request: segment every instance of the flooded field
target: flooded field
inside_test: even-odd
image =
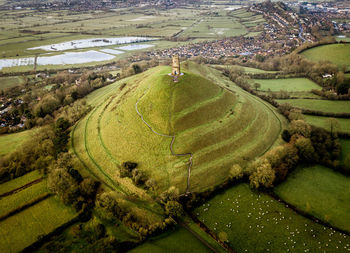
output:
[[[59,55],[49,56],[37,57],[37,65],[52,65],[75,64],[81,64],[90,62],[111,60],[115,56],[105,53],[91,50],[84,52],[67,52],[63,54]],[[34,57],[26,57],[28,58],[5,59],[0,59],[0,69],[7,67],[34,65],[35,59]]]
[[[129,45],[117,48],[116,49],[131,51],[132,50],[136,50],[148,48],[152,47],[155,45],[145,44],[131,44],[133,45]]]
[[[138,37],[117,37],[115,38],[96,38],[76,40],[53,44],[41,46],[30,48],[27,49],[30,50],[34,50],[57,51],[61,51],[75,49],[81,49],[85,48],[94,47],[108,46],[122,44],[135,43],[155,40],[154,38]]]

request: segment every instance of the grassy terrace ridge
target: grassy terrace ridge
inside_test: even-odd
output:
[[[342,113],[350,113],[350,101],[334,101],[330,100],[314,99],[285,99],[281,100],[276,101],[282,104],[284,103],[288,103],[293,106],[298,108],[307,109],[325,112]]]
[[[308,59],[316,62],[320,61],[324,61],[327,60],[341,67],[345,66],[346,70],[350,70],[350,44],[346,44],[336,43],[338,44],[323,45],[319,46],[306,50],[300,54],[304,56]]]
[[[229,170],[233,163],[245,164],[247,160],[251,159],[267,151],[277,140],[283,125],[280,118],[274,109],[259,99],[243,91],[232,83],[232,90],[223,89],[229,82],[216,70],[189,62],[183,64],[184,76],[179,77],[179,82],[174,84],[169,74],[170,67],[157,67],[135,76],[118,82],[90,94],[87,99],[88,103],[94,105],[95,109],[75,126],[72,132],[72,150],[85,165],[87,169],[112,187],[127,194],[134,193],[147,199],[146,194],[140,189],[135,187],[129,178],[120,178],[118,169],[122,162],[133,161],[139,164],[138,168],[146,172],[149,178],[157,180],[159,193],[173,185],[179,188],[182,193],[186,189],[188,157],[172,157],[169,147],[171,139],[154,134],[141,120],[135,109],[135,104],[138,99],[145,94],[137,106],[146,121],[151,124],[155,131],[165,134],[175,134],[176,138],[173,146],[175,153],[185,153],[190,152],[194,154],[190,183],[190,191],[202,191],[225,180]],[[123,83],[128,83],[121,91],[118,87]]]
[[[330,124],[328,123],[329,119],[329,117],[318,116],[308,115],[304,115],[306,122],[317,127],[320,127],[325,129],[329,131],[331,130],[330,128]],[[339,123],[340,127],[339,131],[342,132],[350,133],[350,119],[342,118],[336,118]]]
[[[54,197],[49,198],[44,200],[0,222],[0,245],[0,252],[17,252],[29,246],[39,239],[38,237],[52,232],[53,230],[76,217],[77,213],[71,208],[66,206]]]
[[[344,252],[350,249],[350,237],[323,226],[299,215],[283,204],[275,200],[270,196],[252,191],[247,184],[239,184],[217,195],[196,209],[194,210],[194,214],[212,231],[216,233],[221,239],[226,240],[232,248],[237,252],[306,252]]]
[[[312,81],[306,78],[288,78],[284,79],[254,79],[254,82],[258,83],[262,86],[257,90],[263,91],[267,91],[269,90],[274,91],[278,91],[282,90],[290,92],[296,92],[309,91],[313,89],[321,90],[321,87]]]
[[[336,227],[350,232],[350,187],[350,178],[345,176],[330,169],[316,164],[315,166],[303,167],[302,166],[298,168],[289,175],[286,181],[275,188],[274,191],[280,198],[301,210],[310,214],[319,219],[327,222]]]

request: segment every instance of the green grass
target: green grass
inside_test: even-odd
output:
[[[1,216],[7,213],[28,202],[38,197],[42,194],[46,192],[47,192],[46,183],[46,181],[44,180],[25,189],[19,192],[5,197],[1,199],[0,206],[0,216]]]
[[[350,139],[341,138],[340,140],[342,148],[341,157],[341,161],[344,162],[344,161],[346,157],[346,156],[350,154]]]
[[[74,218],[77,214],[70,207],[66,207],[63,203],[53,197],[51,197],[27,209],[0,222],[0,252],[17,252],[37,241],[38,237],[49,233],[58,227]]]
[[[284,100],[276,100],[280,103],[287,103],[293,106],[300,108],[313,110],[325,112],[336,113],[350,113],[350,101],[340,101],[316,99],[286,99]]]
[[[154,253],[173,252],[181,252],[186,253],[186,252],[190,253],[195,252],[212,252],[195,237],[188,231],[184,228],[179,226],[175,228],[156,237],[151,238],[141,245],[128,252],[135,253],[150,252]]]
[[[23,77],[17,76],[11,76],[7,77],[0,77],[0,90],[3,90],[24,84],[24,80]]]
[[[329,45],[324,45],[309,49],[303,52],[302,55],[311,60],[316,62],[320,61],[324,61],[326,60],[331,62],[341,67],[345,66],[347,70],[350,70],[350,44],[333,44]]]
[[[257,193],[251,190],[247,184],[239,184],[222,193],[217,195],[206,203],[194,210],[194,212],[202,222],[218,235],[225,233],[227,236],[229,245],[237,252],[303,252],[308,249],[312,252],[342,252],[349,247],[350,240],[349,236],[336,232],[301,216],[279,202],[264,194]]]
[[[305,119],[309,124],[326,129],[326,130],[330,131],[330,126],[328,122],[329,118],[328,117],[316,116],[308,115],[304,115]],[[341,118],[337,118],[338,121],[340,125],[340,127],[339,131],[341,132],[345,132],[350,133],[350,119]]]
[[[238,67],[243,69],[246,73],[254,74],[271,73],[277,73],[280,71],[268,71],[256,68],[248,67],[237,65],[211,65],[212,67],[225,68],[229,69],[234,66],[234,67]]]
[[[13,190],[31,182],[42,177],[38,170],[36,170],[28,173],[22,176],[9,181],[4,183],[0,184],[0,195]]]
[[[277,91],[284,90],[290,92],[292,92],[309,91],[313,89],[317,89],[319,90],[322,88],[312,81],[306,78],[289,78],[287,79],[254,79],[255,82],[260,84],[262,86],[257,90],[266,91],[270,90],[273,91]]]
[[[183,69],[185,75],[181,77],[178,83],[174,84],[168,75],[170,67],[158,67],[141,74],[116,83],[90,94],[87,99],[88,103],[98,107],[77,124],[72,132],[73,149],[89,170],[110,184],[114,181],[120,184],[117,188],[121,191],[128,193],[136,191],[139,196],[143,195],[142,191],[133,186],[129,179],[120,178],[118,168],[123,161],[134,161],[138,163],[138,168],[146,172],[147,176],[156,180],[160,192],[174,184],[182,192],[186,189],[188,157],[175,157],[171,155],[169,148],[171,138],[159,136],[150,131],[137,114],[135,110],[135,102],[146,92],[138,107],[145,119],[157,131],[164,134],[176,134],[174,149],[175,153],[186,153],[191,151],[194,155],[190,181],[192,191],[201,191],[226,180],[228,171],[234,162],[242,164],[246,162],[242,157],[249,159],[253,158],[269,149],[278,138],[282,125],[281,120],[272,107],[238,88],[227,80],[222,78],[220,72],[194,64],[188,63]],[[128,83],[121,92],[117,86],[123,83]],[[233,92],[222,89],[231,83]],[[208,80],[203,77],[213,78]]]
[[[0,156],[6,155],[11,153],[16,150],[24,143],[28,140],[29,140],[31,136],[35,133],[36,129],[30,129],[32,130],[28,130],[20,132],[10,134],[0,135]]]
[[[350,186],[350,178],[345,176],[330,169],[319,165],[308,167],[299,167],[289,175],[286,181],[275,188],[275,192],[280,198],[302,210],[321,220],[328,222],[334,226],[350,232]]]

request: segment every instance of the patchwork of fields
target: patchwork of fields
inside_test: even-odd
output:
[[[18,252],[29,246],[45,235],[50,233],[59,227],[75,218],[78,214],[71,208],[66,206],[59,200],[48,194],[46,186],[46,180],[41,178],[42,176],[36,170],[23,176],[2,184],[0,184],[0,228],[0,252]]]

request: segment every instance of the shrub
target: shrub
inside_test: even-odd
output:
[[[258,159],[260,160],[256,160],[251,166],[256,170],[249,176],[250,181],[250,185],[256,188],[258,188],[261,186],[268,188],[273,186],[273,183],[275,179],[275,172],[272,168],[271,165],[267,159]]]

